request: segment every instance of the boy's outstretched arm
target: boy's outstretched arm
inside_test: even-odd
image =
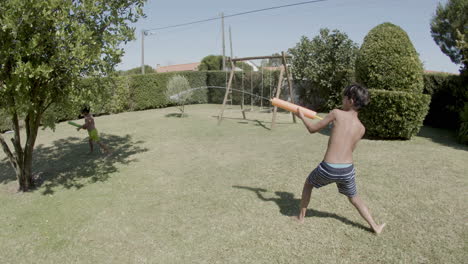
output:
[[[76,129],[79,131],[81,129],[87,129],[87,128],[89,124],[88,120],[86,118],[85,120],[85,124],[84,124]]]
[[[299,107],[298,110],[296,114],[303,122],[305,126],[310,133],[314,133],[319,131],[335,120],[335,114],[336,116],[335,110],[332,110],[324,119],[319,121],[320,122],[313,123],[306,119]]]

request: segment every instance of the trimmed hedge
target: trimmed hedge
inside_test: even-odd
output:
[[[370,88],[376,88],[386,90],[422,93],[424,84],[422,77],[423,69],[422,64],[417,53],[406,32],[400,27],[390,23],[384,23],[375,27],[367,34],[361,47],[356,62],[355,70],[357,81]]]
[[[373,138],[394,139],[409,139],[418,132],[429,109],[430,96],[422,93],[424,89],[422,64],[414,47],[405,31],[399,27],[390,23],[383,23],[373,28],[365,38],[356,61],[356,79],[369,88],[371,98],[370,105],[363,112],[363,120],[368,130],[366,135]]]
[[[424,93],[431,95],[432,98],[428,114],[424,122],[425,125],[442,128],[455,129],[459,127],[460,121],[460,112],[463,110],[464,102],[468,100],[464,94],[464,91],[461,78],[457,75],[442,73],[426,73],[424,76]]]
[[[165,96],[166,92],[167,84],[172,77],[176,75],[184,76],[189,82],[191,88],[196,88],[206,86],[206,72],[171,72],[169,73],[163,73],[139,75],[130,76],[130,97],[131,105],[130,110],[140,110],[165,107],[170,103]],[[195,90],[190,103],[207,103],[208,101],[207,93],[205,89]]]
[[[391,91],[372,89],[369,91],[371,100],[369,104],[360,111],[359,117],[366,128],[366,137],[373,138],[402,139],[409,139],[418,133],[429,108],[430,96],[423,94]]]

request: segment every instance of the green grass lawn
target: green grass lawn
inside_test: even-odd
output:
[[[326,149],[328,137],[325,133],[308,134],[301,123],[292,124],[290,114],[279,114],[279,124],[274,131],[269,130],[271,113],[247,112],[248,120],[242,120],[237,107],[226,110],[227,119],[218,127],[216,118],[220,105],[194,105],[187,107],[188,118],[173,117],[177,110],[169,108],[97,117],[96,124],[104,141],[116,152],[107,158],[97,153],[89,156],[86,134],[65,123],[58,124],[55,132],[48,130],[40,131],[35,151],[34,172],[44,180],[39,189],[25,194],[16,193],[15,175],[6,160],[4,153],[0,153],[0,263],[462,263],[468,259],[467,204],[468,148],[455,143],[451,132],[424,127],[419,136],[409,141],[361,140],[355,152],[358,192],[369,207],[377,222],[386,222],[387,226],[379,237],[374,235],[345,196],[338,193],[335,185],[314,190],[305,223],[300,225],[289,218],[297,212],[303,183],[308,174],[322,159]]]

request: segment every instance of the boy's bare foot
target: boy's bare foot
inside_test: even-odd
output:
[[[304,222],[304,218],[300,218],[299,216],[291,216],[291,220],[292,219],[301,224],[305,223]]]
[[[374,232],[378,235],[381,233],[386,224],[386,223],[382,224],[381,224],[377,226],[374,230]]]

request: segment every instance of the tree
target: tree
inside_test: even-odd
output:
[[[137,67],[124,71],[117,71],[117,75],[122,76],[132,75],[136,75],[141,74],[141,67]],[[148,65],[144,65],[145,73],[145,74],[150,73],[154,73],[155,71],[152,67]]]
[[[341,94],[342,90],[352,79],[354,64],[357,55],[358,45],[348,38],[347,34],[343,33],[338,30],[329,31],[327,28],[320,29],[319,35],[310,40],[303,35],[300,41],[294,48],[289,49],[289,53],[293,56],[292,61],[292,72],[295,79],[302,80],[308,80],[312,86],[305,90],[303,96],[307,102],[313,101],[314,97],[321,96],[327,99],[325,108],[331,109],[341,105]],[[309,89],[314,87],[321,94],[312,94],[313,89]]]
[[[209,55],[205,57],[204,57],[201,62],[197,69],[200,71],[217,71],[222,70],[223,65],[222,64],[222,56],[220,55]]]
[[[436,12],[431,21],[431,33],[434,40],[440,48],[442,52],[446,54],[456,64],[461,65],[460,70],[463,72],[468,70],[468,36],[467,32],[468,26],[468,0],[449,0],[445,4],[439,3]]]
[[[205,57],[204,57],[201,62],[197,69],[200,71],[218,71],[222,70],[223,67],[222,62],[222,56],[220,55],[209,55]],[[235,63],[235,66],[245,71],[249,72],[253,70],[253,67],[245,62],[240,61]],[[230,60],[229,62],[230,57],[226,57],[226,70],[230,71],[231,67]]]
[[[183,76],[179,75],[174,75],[169,81],[167,86],[166,95],[169,101],[177,105],[181,112],[180,117],[184,117],[184,107],[188,102],[192,95],[192,91],[190,89],[190,85],[187,79]]]
[[[64,106],[81,102],[84,95],[100,92],[77,88],[77,83],[81,77],[108,76],[113,70],[123,54],[120,44],[134,39],[134,29],[127,24],[136,22],[143,15],[142,10],[145,0],[69,1],[41,0],[2,0],[0,4],[0,108],[6,111],[12,122],[14,131],[13,152],[0,133],[0,143],[16,173],[20,191],[28,191],[33,185],[31,174],[34,147],[39,125],[53,127],[55,118],[43,118],[45,112],[52,106]],[[19,124],[20,119],[24,119],[25,142],[23,147]]]

